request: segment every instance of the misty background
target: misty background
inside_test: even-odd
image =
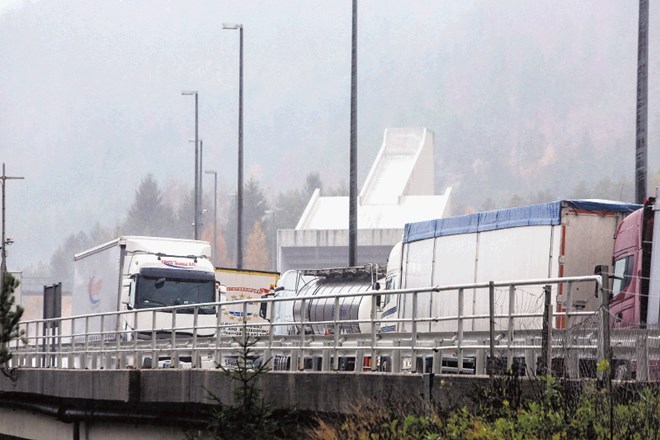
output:
[[[219,219],[230,251],[235,223],[232,201],[236,194],[239,32],[221,29],[224,22],[244,24],[244,126],[245,182],[251,179],[263,196],[260,209],[277,210],[294,196],[300,199],[314,181],[338,193],[348,186],[349,146],[351,1],[290,0],[266,1],[178,1],[0,0],[0,156],[8,175],[26,178],[6,181],[6,234],[16,242],[8,249],[8,266],[43,284],[57,281],[44,278],[58,250],[70,235],[102,230],[109,235],[126,223],[140,186],[150,174],[172,212],[184,212],[194,179],[194,98],[180,95],[182,90],[199,91],[199,135],[203,142],[203,168],[218,171]],[[358,175],[360,188],[381,144],[387,127],[424,126],[435,132],[436,192],[452,186],[452,214],[572,197],[594,197],[633,201],[634,175],[638,1],[601,0],[519,1],[360,0],[358,4]],[[649,6],[649,195],[659,183],[658,124],[660,7]],[[277,226],[293,228],[298,213],[288,207],[289,220],[280,215]],[[213,177],[204,174],[204,197],[212,196]]]

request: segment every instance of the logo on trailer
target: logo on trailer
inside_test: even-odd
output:
[[[101,300],[100,293],[102,290],[103,279],[97,279],[95,275],[89,277],[87,289],[88,291],[88,296],[89,300],[93,307],[97,307]]]
[[[162,259],[161,262],[165,265],[169,267],[182,268],[186,268],[195,267],[196,265],[194,261],[186,261],[170,259]]]

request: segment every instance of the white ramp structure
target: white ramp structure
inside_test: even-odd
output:
[[[357,212],[358,216],[357,259],[358,265],[369,263],[385,264],[392,246],[400,240],[406,223],[444,217],[448,214],[450,187],[441,195],[434,195],[434,133],[425,128],[390,128],[385,130],[383,144],[359,194]],[[278,271],[282,272],[291,269],[339,267],[348,265],[349,197],[324,197],[317,188],[312,196],[295,229],[278,231]]]

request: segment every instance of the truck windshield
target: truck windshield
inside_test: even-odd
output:
[[[615,296],[625,289],[630,285],[632,279],[634,263],[634,255],[629,255],[615,261],[614,266],[614,277],[612,291],[612,296]]]
[[[146,268],[141,271],[136,281],[135,308],[148,308],[209,303],[215,301],[215,274],[199,271],[185,270],[152,269]],[[215,314],[215,308],[211,306],[199,308],[198,314]],[[177,309],[177,313],[194,313],[194,307],[189,308]]]

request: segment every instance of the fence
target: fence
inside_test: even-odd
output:
[[[12,342],[12,367],[55,368],[211,368],[234,365],[248,342],[252,361],[270,363],[271,368],[295,371],[317,370],[324,371],[350,370],[360,372],[420,372],[474,374],[496,374],[509,370],[533,376],[549,371],[572,377],[592,376],[598,373],[597,363],[605,358],[623,378],[634,375],[641,380],[655,377],[660,357],[660,336],[656,329],[612,330],[610,348],[604,336],[609,328],[609,316],[603,306],[594,311],[583,311],[574,305],[570,295],[576,284],[592,286],[594,291],[601,291],[601,277],[590,276],[539,280],[521,280],[397,290],[279,298],[267,298],[134,310],[21,322],[24,338]],[[273,305],[284,301],[300,313],[293,319],[283,320],[276,316]],[[349,298],[360,298],[362,310],[359,316],[348,316],[342,308]],[[380,304],[385,295],[397,304],[398,312],[383,316]],[[311,320],[309,310],[322,303],[328,312],[322,319]],[[566,301],[561,311],[557,311],[557,293],[566,291]],[[242,310],[239,321],[227,319],[227,309]],[[255,318],[263,303],[268,310],[267,319]],[[479,305],[488,302],[487,313]]]

